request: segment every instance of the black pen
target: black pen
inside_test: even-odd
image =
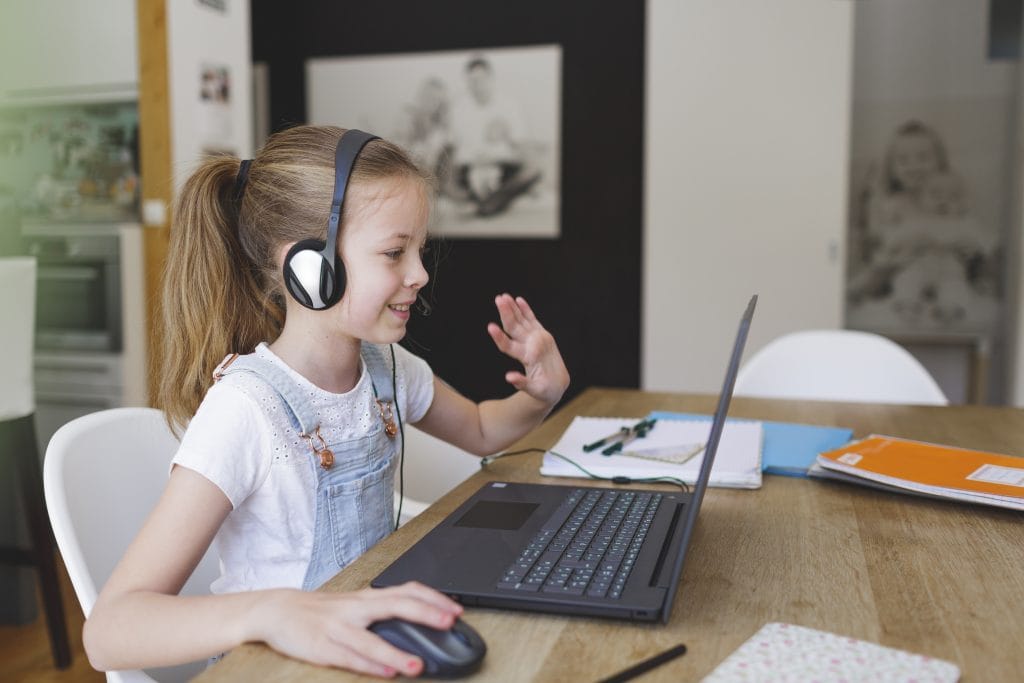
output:
[[[600,680],[598,683],[622,683],[632,679],[675,658],[685,654],[686,648],[685,644],[680,644],[661,653],[642,661],[637,664],[622,671],[608,678]]]
[[[631,431],[631,427],[624,426],[618,431],[610,435],[592,443],[584,445],[583,448],[584,452],[589,452],[614,441],[624,439]]]

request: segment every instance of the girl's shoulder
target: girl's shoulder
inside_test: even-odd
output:
[[[235,508],[262,484],[270,472],[272,431],[268,420],[251,395],[239,386],[244,380],[229,381],[227,376],[210,388],[182,436],[181,443],[173,461],[201,474],[221,489]]]
[[[256,376],[249,373],[237,373],[225,376],[216,382],[209,388],[189,426],[198,421],[214,423],[222,425],[253,425],[263,422],[264,411],[260,409],[260,404],[266,393]]]

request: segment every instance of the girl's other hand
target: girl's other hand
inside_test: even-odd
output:
[[[439,593],[419,583],[411,582],[399,586],[381,589],[367,589],[346,593],[306,592],[295,590],[277,590],[261,605],[258,620],[261,628],[255,636],[282,654],[319,665],[337,667],[375,676],[391,678],[398,673],[410,677],[419,675],[423,668],[422,660],[391,645],[367,629],[371,624],[385,619],[396,618],[419,623],[441,630],[449,629],[462,612],[462,606]]]
[[[524,367],[524,372],[510,371],[506,374],[506,380],[516,388],[549,406],[553,406],[561,397],[569,384],[569,374],[553,337],[539,322],[524,298],[501,293],[495,300],[502,324],[488,323],[488,331],[500,351],[520,362]]]

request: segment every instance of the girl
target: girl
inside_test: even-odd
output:
[[[426,237],[429,182],[401,149],[356,131],[306,126],[277,133],[250,164],[225,157],[206,160],[184,185],[175,208],[163,300],[166,346],[159,370],[159,401],[173,427],[187,426],[163,496],[103,589],[85,626],[84,641],[91,664],[101,670],[165,666],[214,656],[245,642],[261,641],[288,656],[380,676],[418,675],[423,663],[373,635],[367,625],[393,616],[446,630],[461,612],[460,605],[421,584],[343,594],[312,591],[393,528],[393,482],[401,419],[469,451],[482,455],[502,449],[540,422],[568,388],[569,376],[557,347],[524,300],[503,294],[495,299],[501,323],[487,325],[496,346],[525,367],[505,377],[518,391],[504,399],[474,404],[434,376],[425,362],[397,345],[427,275],[420,258]],[[222,571],[209,596],[183,597],[176,595],[211,542],[216,543]]]

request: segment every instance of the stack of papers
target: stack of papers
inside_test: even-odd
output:
[[[761,421],[764,438],[762,452],[762,468],[765,473],[796,477],[806,477],[809,469],[814,463],[819,453],[837,448],[850,441],[853,433],[851,429],[844,428],[781,422]],[[650,414],[648,418],[679,420],[709,420],[710,416],[706,415],[674,412],[657,411]],[[727,425],[735,422],[750,421],[740,418],[728,418]]]
[[[704,447],[710,434],[711,420],[658,420],[646,435],[629,443],[621,454],[602,455],[600,449],[586,452],[584,446],[602,439],[622,428],[634,425],[642,418],[576,417],[556,445],[544,455],[540,473],[547,476],[586,477],[580,469],[551,453],[556,453],[573,461],[593,474],[605,477],[625,476],[631,478],[674,477],[692,485],[696,482],[704,456]],[[763,434],[761,422],[728,422],[724,428],[710,476],[709,486],[758,489],[762,484],[761,461]],[[669,461],[675,457],[686,460],[681,465]]]
[[[1024,458],[1015,457],[884,436],[874,435],[820,455],[810,472],[811,476],[835,479],[892,491],[917,494],[1020,510],[1024,510]]]

